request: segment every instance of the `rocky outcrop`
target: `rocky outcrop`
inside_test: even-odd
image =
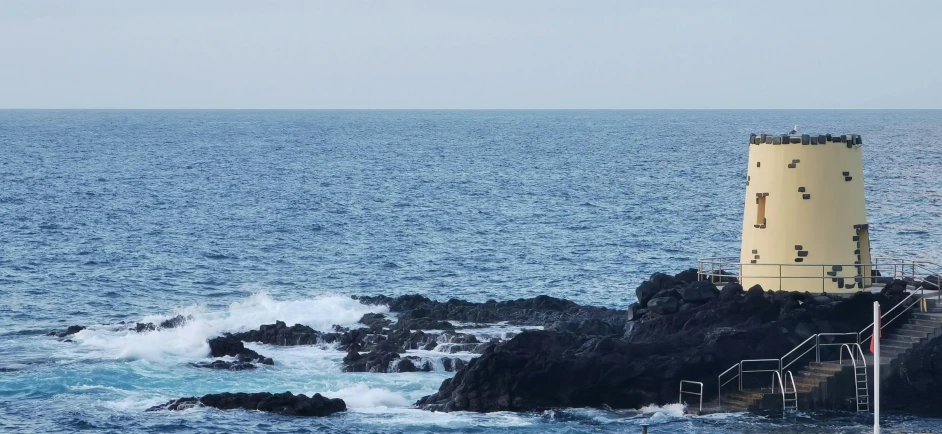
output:
[[[190,366],[202,368],[236,371],[256,369],[256,365],[249,362],[233,361],[219,360],[215,360],[211,362],[200,362],[190,363]]]
[[[942,416],[942,352],[942,337],[930,336],[931,340],[917,347],[904,357],[900,365],[891,367],[891,377],[882,381],[882,391],[883,397],[881,404],[887,411],[935,417]]]
[[[592,319],[598,319],[623,326],[625,322],[625,311],[591,306],[582,306],[571,301],[548,296],[538,296],[532,298],[498,302],[490,299],[483,304],[454,299],[443,302],[434,301],[420,295],[406,295],[401,297],[373,296],[355,296],[354,298],[365,304],[387,305],[390,311],[398,314],[398,328],[444,330],[453,329],[442,322],[456,321],[474,323],[493,323],[505,321],[514,325],[544,326],[559,321],[576,321]]]
[[[315,393],[312,397],[301,394],[295,395],[290,392],[275,394],[264,392],[262,393],[231,393],[209,394],[199,398],[192,397],[173,400],[167,403],[149,408],[147,411],[180,410],[203,406],[226,410],[240,409],[260,411],[284,415],[294,416],[324,417],[339,412],[347,411],[345,401],[337,398],[331,399]]]
[[[185,317],[181,315],[177,315],[172,318],[163,321],[156,325],[152,323],[136,323],[134,328],[132,330],[140,333],[162,329],[167,329],[179,327],[185,325],[188,321],[192,319],[192,316]]]
[[[208,341],[210,348],[210,355],[213,357],[236,357],[239,362],[248,363],[259,363],[269,365],[273,365],[274,363],[271,358],[264,357],[253,350],[245,348],[243,342],[234,336],[228,335],[211,339]],[[213,366],[199,366],[202,367],[211,367],[216,368]]]
[[[54,331],[47,334],[47,336],[65,337],[79,332],[86,329],[86,327],[77,325],[72,325],[74,326],[69,326],[66,330],[62,332],[58,332]]]
[[[232,337],[241,341],[265,343],[265,344],[285,346],[306,345],[313,345],[322,340],[322,333],[317,331],[310,327],[298,324],[288,327],[284,321],[277,321],[274,324],[262,325],[256,330],[231,334]]]
[[[862,292],[849,299],[829,298],[825,303],[803,293],[766,293],[760,288],[752,288],[744,294],[730,286],[725,298],[719,298],[719,291],[707,290],[716,296],[701,304],[669,314],[650,312],[631,324],[631,330],[622,338],[582,335],[566,331],[549,330],[525,332],[504,343],[492,346],[479,358],[472,360],[451,379],[445,380],[437,393],[423,398],[416,404],[431,410],[506,411],[528,411],[556,407],[592,407],[635,408],[652,403],[663,404],[675,401],[679,379],[701,381],[709,386],[714,383],[717,374],[743,359],[778,358],[814,333],[856,331],[870,322],[873,300],[879,300],[886,308],[894,304],[885,297]],[[673,277],[664,275],[648,281],[660,287]]]

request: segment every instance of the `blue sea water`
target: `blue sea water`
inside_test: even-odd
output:
[[[863,134],[868,216],[874,255],[915,257],[942,264],[942,111],[0,111],[0,432],[634,432],[641,423],[652,423],[651,432],[867,432],[867,418],[848,414],[803,414],[783,419],[742,414],[684,417],[673,407],[628,411],[569,409],[529,414],[431,413],[411,408],[411,402],[436,390],[449,373],[357,374],[340,372],[341,352],[323,348],[252,346],[278,363],[254,372],[220,372],[187,367],[207,354],[205,338],[282,319],[318,327],[353,323],[370,309],[346,297],[352,294],[421,294],[437,299],[502,300],[546,294],[591,304],[623,308],[633,301],[636,284],[653,271],[678,271],[695,265],[697,257],[738,254],[749,133],[784,133],[797,123],[801,131]],[[180,413],[144,413],[145,408],[172,398],[224,391],[286,391],[342,396],[351,408],[346,414],[315,421],[239,411],[193,410]],[[195,317],[186,327],[146,334],[130,333],[116,322],[157,321],[181,313]],[[887,422],[895,432],[942,432],[942,421],[894,416]],[[73,324],[92,326],[66,343],[42,334]]]

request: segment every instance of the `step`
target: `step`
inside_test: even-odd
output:
[[[845,367],[835,362],[810,362],[806,371],[810,371],[812,370],[822,372],[832,372],[836,373],[844,369]]]
[[[897,331],[913,331],[924,332],[928,334],[934,333],[940,329],[940,327],[928,326],[906,323],[901,326]]]
[[[925,326],[936,328],[942,327],[942,322],[935,320],[931,320],[915,318],[911,318],[907,323],[909,324]]]
[[[881,339],[881,343],[887,342],[898,341],[906,343],[918,343],[925,337],[916,337],[897,334],[893,333],[895,334],[890,334],[886,335]]]
[[[915,346],[913,342],[905,342],[894,340],[881,340],[880,345],[881,349],[886,348],[898,348],[904,350],[908,350]]]
[[[938,313],[931,313],[915,312],[910,315],[912,319],[920,320],[924,320],[935,321],[942,324],[942,314]]]
[[[914,337],[922,339],[927,337],[932,331],[918,330],[913,330],[901,328],[893,332],[893,335],[897,335]]]

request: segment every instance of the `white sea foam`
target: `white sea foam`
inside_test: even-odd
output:
[[[355,326],[363,314],[371,312],[385,313],[389,309],[384,306],[369,306],[345,296],[327,295],[309,299],[281,301],[272,299],[267,293],[256,293],[244,300],[233,302],[226,311],[215,312],[207,311],[201,306],[191,306],[180,309],[170,315],[145,317],[142,321],[157,323],[178,314],[190,318],[183,326],[141,333],[128,330],[124,327],[104,326],[91,327],[74,335],[73,340],[87,347],[102,350],[108,356],[120,359],[142,359],[154,361],[183,358],[190,360],[207,356],[209,352],[207,340],[225,332],[235,332],[248,330],[280,320],[290,325],[301,324],[323,331],[329,331],[334,324],[348,327]]]
[[[330,393],[330,397],[335,397],[343,399],[349,408],[355,409],[402,407],[408,406],[410,403],[405,397],[397,393],[381,388],[372,388],[365,384],[360,383],[348,388],[341,389]]]
[[[646,415],[649,414],[652,421],[664,420],[674,418],[684,417],[684,411],[686,407],[684,404],[677,403],[673,404],[668,404],[663,406],[651,405],[645,406],[640,409],[640,412]]]

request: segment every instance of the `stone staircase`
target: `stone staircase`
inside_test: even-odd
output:
[[[812,362],[801,368],[793,370],[795,388],[798,394],[798,407],[803,410],[823,407],[836,408],[826,403],[840,404],[844,401],[854,400],[855,394],[854,381],[860,381],[859,370],[855,373],[853,365],[845,353],[843,363],[832,361]],[[916,305],[905,323],[890,332],[884,332],[881,342],[881,372],[889,373],[891,368],[898,366],[907,356],[909,352],[931,339],[942,336],[942,306],[930,303],[927,312],[921,312]],[[780,391],[773,393],[770,388],[755,390],[736,391],[730,386],[722,395],[722,406],[714,400],[704,404],[703,413],[720,412],[738,412],[782,409],[782,397]],[[873,384],[873,356],[869,353],[869,340],[862,349],[864,351],[868,375],[865,386]],[[861,410],[870,410],[869,395],[867,393],[866,404],[857,408]]]

